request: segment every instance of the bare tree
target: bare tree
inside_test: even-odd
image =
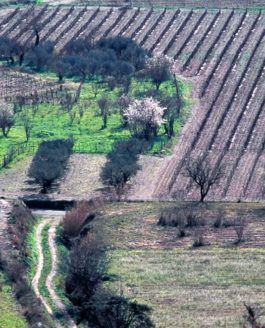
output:
[[[212,186],[218,183],[223,176],[224,171],[222,166],[216,167],[218,168],[213,168],[209,163],[202,158],[193,159],[189,158],[186,163],[185,173],[192,181],[192,182],[196,184],[200,191],[200,202],[203,202],[209,191]]]

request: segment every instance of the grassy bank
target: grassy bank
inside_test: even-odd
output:
[[[3,273],[0,270],[0,323],[0,327],[7,328],[26,328],[27,326],[26,320],[23,317],[19,312],[17,303],[13,296],[11,287],[8,283]]]

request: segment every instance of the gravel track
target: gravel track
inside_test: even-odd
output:
[[[67,322],[67,327],[72,328],[78,328],[68,313],[67,309],[65,305],[57,294],[56,289],[54,284],[54,280],[56,276],[58,268],[58,260],[56,244],[56,229],[60,222],[64,212],[48,211],[36,211],[33,213],[40,215],[44,217],[43,221],[38,225],[36,233],[36,238],[38,254],[38,262],[37,266],[36,273],[32,281],[32,285],[37,297],[39,297],[49,314],[53,317],[54,321],[56,327],[60,328],[64,326],[55,318],[55,313],[45,299],[41,294],[39,288],[39,282],[41,277],[44,264],[44,258],[42,246],[42,231],[46,225],[50,225],[48,232],[48,238],[49,248],[51,255],[51,270],[48,275],[45,283],[53,303],[55,306],[63,316],[65,321]]]

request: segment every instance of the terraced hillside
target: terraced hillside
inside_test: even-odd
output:
[[[264,198],[263,182],[265,150],[264,126],[265,122],[264,107],[265,103],[264,86],[265,15],[262,11],[200,10],[147,10],[136,8],[132,9],[69,7],[70,8],[55,7],[51,9],[46,7],[27,8],[10,10],[0,15],[0,36],[8,36],[25,43],[34,42],[34,33],[32,26],[38,21],[41,42],[49,40],[55,42],[57,51],[62,53],[68,42],[77,38],[94,39],[118,35],[130,37],[144,47],[152,52],[165,54],[174,58],[176,73],[194,81],[194,96],[198,98],[197,106],[193,110],[189,121],[178,144],[174,150],[174,155],[162,165],[157,181],[142,198],[169,198],[192,199],[197,198],[197,193],[187,179],[183,175],[184,160],[189,156],[202,156],[216,167],[225,163],[225,175],[221,185],[211,191],[208,198],[236,200],[240,199],[255,200]],[[149,183],[148,178],[143,183]]]

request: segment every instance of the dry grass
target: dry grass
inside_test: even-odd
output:
[[[176,237],[176,229],[171,227],[161,227],[156,224],[162,203],[121,203],[108,206],[101,217],[94,224],[103,224],[114,247],[110,253],[112,260],[110,271],[121,279],[125,294],[141,302],[149,304],[153,307],[153,318],[158,328],[195,327],[242,327],[242,319],[244,311],[244,303],[258,302],[265,307],[265,272],[264,257],[265,253],[264,220],[264,207],[260,204],[211,204],[205,208],[205,215],[213,214],[222,206],[230,217],[239,210],[249,216],[248,239],[238,247],[234,246],[235,232],[230,228],[206,229],[206,240],[211,240],[212,245],[196,249],[191,248],[193,238],[192,234],[181,239]],[[116,289],[120,288],[120,282],[113,282],[112,287]],[[173,204],[163,202],[163,207],[171,207]],[[224,242],[228,238],[224,248]]]
[[[92,192],[97,189],[102,187],[99,177],[100,171],[105,162],[105,156],[99,155],[75,154],[70,157],[69,168],[66,173],[64,178],[60,181],[58,185],[49,196],[54,197],[73,197],[77,199],[87,198],[91,196]],[[28,158],[19,162],[13,167],[0,173],[0,183],[1,187],[0,191],[2,194],[23,195],[27,195],[34,194],[39,192],[39,187],[30,181],[27,176],[27,172],[32,158]]]

